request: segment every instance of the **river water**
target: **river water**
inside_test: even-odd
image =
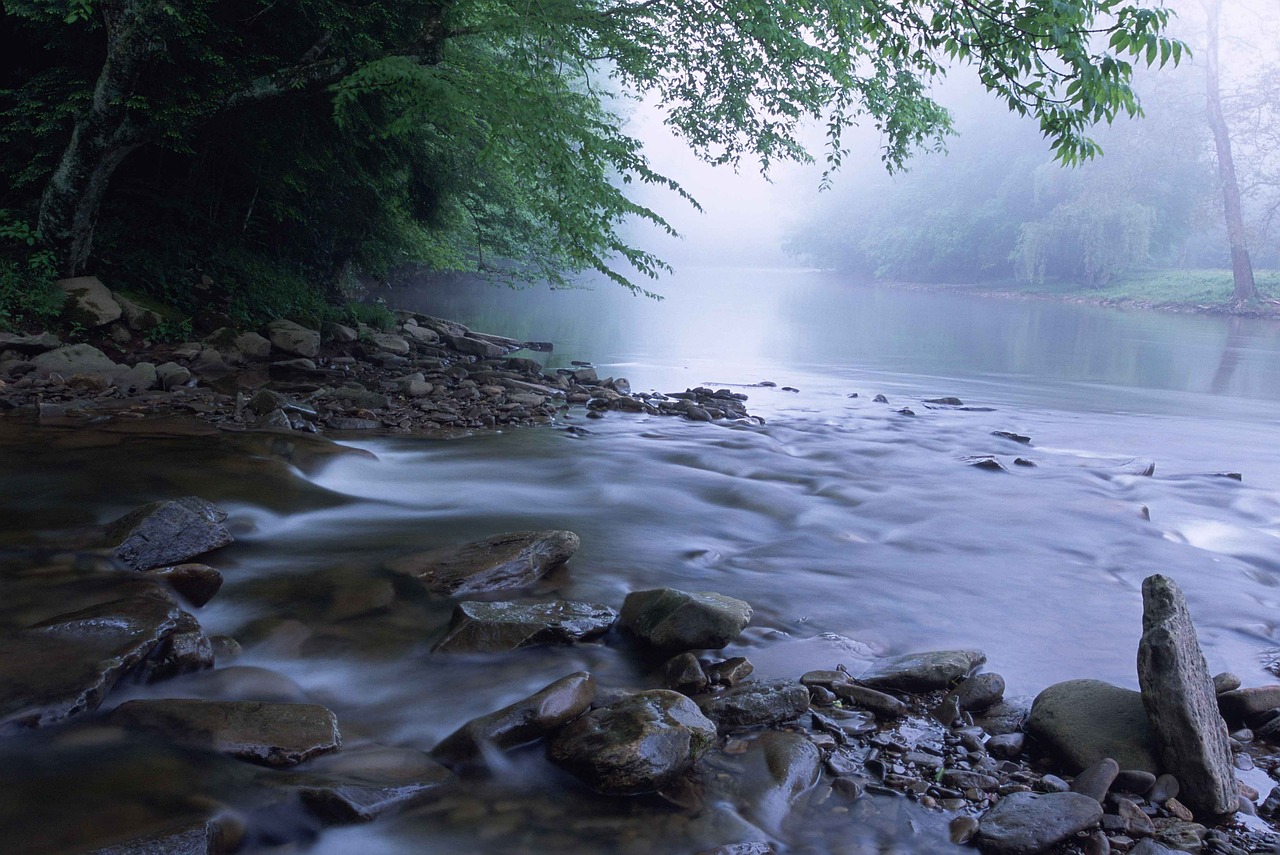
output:
[[[383,579],[381,564],[398,555],[514,529],[570,528],[582,537],[582,550],[535,593],[618,606],[629,590],[663,586],[728,593],[755,606],[753,625],[727,653],[751,657],[760,675],[786,677],[873,655],[950,647],[982,648],[1015,695],[1032,695],[1055,681],[1088,676],[1135,688],[1143,577],[1159,571],[1175,578],[1186,593],[1212,671],[1233,670],[1251,685],[1274,680],[1264,667],[1280,641],[1280,456],[1280,324],[869,287],[806,271],[693,269],[662,285],[665,301],[637,298],[607,283],[592,290],[518,291],[459,283],[391,292],[391,304],[458,320],[480,330],[556,344],[548,368],[590,358],[601,376],[626,376],[635,389],[671,392],[702,384],[744,392],[764,424],[704,424],[616,412],[594,421],[572,412],[565,419],[590,433],[531,428],[447,441],[375,439],[350,443],[363,452],[300,468],[266,453],[221,456],[210,440],[126,438],[111,450],[43,437],[0,461],[0,482],[20,521],[60,516],[66,524],[108,520],[140,502],[190,491],[230,510],[239,541],[217,557],[227,586],[198,616],[206,630],[242,639],[245,664],[274,669],[336,712],[349,747],[367,742],[427,749],[457,726],[582,668],[610,687],[647,686],[644,670],[622,646],[598,644],[501,656],[431,657],[427,651],[449,618],[449,603],[410,597],[359,605]],[[693,822],[665,805],[595,800],[554,774],[530,751],[460,801],[368,825],[327,831],[306,850],[323,853],[555,851],[682,852],[733,841],[723,824]],[[941,821],[905,808],[876,822],[812,815],[776,838],[800,852],[946,852]],[[157,801],[159,791],[226,797],[219,773],[148,753],[158,783],[113,797]],[[87,802],[117,761],[82,740],[69,749]],[[128,690],[124,696],[216,693],[194,680]],[[22,780],[51,782],[31,753]],[[970,466],[969,457],[995,455],[1003,472]],[[6,542],[20,542],[23,521],[4,526]],[[995,436],[993,430],[1027,435],[1030,446]],[[958,396],[964,407],[925,403],[941,396]]]

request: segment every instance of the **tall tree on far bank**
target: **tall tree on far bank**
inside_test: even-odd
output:
[[[1240,187],[1236,172],[1231,139],[1222,104],[1220,64],[1220,21],[1222,0],[1200,0],[1205,12],[1207,21],[1206,44],[1206,96],[1208,116],[1216,150],[1226,228],[1231,251],[1234,285],[1233,302],[1238,305],[1256,299],[1257,292],[1244,223]]]

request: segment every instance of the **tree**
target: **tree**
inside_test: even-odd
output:
[[[154,207],[179,206],[191,222],[208,211],[210,246],[250,240],[261,193],[276,193],[274,236],[305,232],[330,271],[365,262],[365,254],[422,254],[431,245],[482,266],[486,248],[541,252],[538,273],[595,268],[634,288],[614,259],[649,277],[664,269],[659,259],[624,242],[616,227],[629,216],[667,225],[657,213],[628,200],[624,186],[637,181],[680,188],[650,168],[637,141],[623,133],[611,89],[658,98],[670,124],[705,158],[720,163],[806,159],[798,134],[805,120],[826,121],[828,167],[841,166],[844,130],[863,120],[883,133],[883,159],[897,169],[915,147],[939,144],[951,120],[929,93],[950,62],[968,66],[1011,110],[1035,117],[1060,160],[1076,163],[1097,153],[1088,127],[1140,109],[1130,83],[1134,63],[1178,61],[1183,45],[1164,36],[1170,13],[1137,0],[548,0],[372,0],[357,5],[334,0],[3,0],[0,50],[0,132],[3,206],[34,217],[63,274],[84,273],[95,263],[95,234],[106,211],[125,241],[130,216],[154,217]],[[311,139],[281,145],[282,151],[308,154],[336,183],[360,190],[383,229],[365,236],[344,215],[342,193],[317,194],[322,211],[287,196],[326,183],[324,173],[270,154],[270,134],[286,133],[281,115],[306,117]],[[221,185],[170,181],[174,161],[188,177],[208,170]],[[258,150],[253,176],[227,152]],[[135,194],[114,193],[121,170],[129,170]],[[310,120],[328,110],[337,122],[327,130]],[[219,170],[206,169],[204,158],[217,150]],[[193,199],[222,194],[204,210]],[[153,208],[145,211],[135,200],[141,189]]]

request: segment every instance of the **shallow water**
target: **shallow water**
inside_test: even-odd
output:
[[[746,654],[764,676],[788,677],[873,655],[952,646],[983,648],[1013,695],[1033,695],[1052,681],[1091,676],[1134,688],[1143,577],[1158,571],[1173,576],[1185,590],[1212,670],[1235,670],[1248,684],[1272,681],[1263,666],[1280,641],[1280,464],[1274,451],[1280,410],[1280,325],[861,287],[809,272],[703,270],[683,274],[660,304],[615,289],[529,293],[462,285],[393,295],[398,304],[515,337],[556,342],[549,367],[592,358],[600,375],[628,376],[634,388],[670,392],[696,385],[734,385],[766,423],[709,425],[611,412],[603,421],[567,416],[590,434],[534,429],[448,441],[380,439],[352,444],[368,453],[323,462],[281,445],[125,436],[102,448],[58,433],[33,435],[0,453],[0,486],[13,513],[0,527],[0,547],[71,542],[79,529],[155,498],[195,492],[230,510],[238,541],[212,560],[228,578],[221,594],[196,614],[207,631],[241,638],[247,664],[280,671],[338,714],[347,746],[370,742],[427,749],[460,724],[583,668],[611,687],[648,686],[644,665],[619,642],[491,656],[429,656],[449,616],[449,603],[410,591],[381,568],[395,556],[514,529],[568,528],[582,536],[581,551],[534,593],[614,605],[630,590],[661,586],[725,592],[754,604],[753,625],[727,655]],[[308,852],[688,851],[742,839],[732,810],[700,818],[654,801],[613,802],[587,796],[531,752],[518,753],[496,779],[389,821],[324,832]],[[35,746],[10,743],[5,785],[39,793],[73,769],[85,789],[107,788],[124,808],[214,798],[235,803],[234,770],[149,745],[132,753],[156,787],[140,794],[107,785],[123,750],[116,739],[67,738],[57,751],[73,759],[44,767]],[[945,852],[945,823],[919,810],[877,799],[877,813],[857,816],[814,803],[777,834],[799,852]],[[217,694],[196,678],[113,694],[108,707],[127,697]],[[281,838],[308,840],[312,832],[298,816],[279,816]],[[39,823],[27,815],[25,851],[41,851]],[[986,471],[964,460],[994,454],[1007,471]],[[943,395],[959,396],[971,410],[923,403]],[[1030,447],[991,435],[996,429],[1029,435]],[[89,823],[101,805],[71,812]],[[1154,461],[1155,476],[1133,474]],[[765,379],[780,388],[744,387]]]

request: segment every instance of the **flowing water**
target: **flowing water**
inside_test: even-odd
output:
[[[1280,642],[1280,431],[1280,324],[856,286],[821,273],[693,269],[663,287],[669,299],[656,303],[616,289],[520,292],[462,284],[392,292],[392,303],[517,338],[555,341],[548,368],[591,358],[601,376],[626,376],[634,388],[671,392],[702,384],[745,392],[764,424],[704,424],[616,412],[594,421],[572,411],[565,420],[591,432],[530,429],[445,441],[378,439],[350,443],[363,452],[318,460],[269,443],[248,449],[209,439],[35,435],[5,446],[0,471],[10,517],[0,528],[5,543],[24,545],[114,517],[142,501],[190,492],[229,509],[238,539],[215,560],[228,583],[197,615],[206,630],[242,639],[246,664],[280,671],[338,714],[347,746],[375,743],[426,749],[466,720],[507,704],[576,669],[590,669],[605,686],[648,686],[644,666],[616,642],[488,656],[432,657],[427,651],[448,620],[449,603],[406,592],[382,573],[387,558],[513,529],[566,528],[581,535],[582,549],[534,593],[618,605],[629,590],[663,586],[730,593],[756,607],[751,628],[725,654],[749,656],[762,676],[788,677],[869,656],[948,647],[983,648],[1013,695],[1030,695],[1059,680],[1088,676],[1136,688],[1135,656],[1141,621],[1140,581],[1155,571],[1173,576],[1186,593],[1212,671],[1233,670],[1251,684],[1273,681],[1263,666]],[[730,816],[701,820],[655,800],[606,801],[588,796],[530,751],[515,754],[492,780],[471,783],[463,795],[371,825],[329,830],[303,847],[316,852],[685,852],[742,839]],[[17,837],[25,851],[50,851],[47,825],[107,822],[98,815],[212,798],[235,805],[237,769],[157,747],[64,736],[12,741],[0,780],[25,791]],[[775,837],[799,852],[946,852],[943,821],[902,804],[864,816],[809,807]],[[219,696],[203,676],[119,692],[107,704],[135,696]],[[280,815],[279,839],[312,840],[301,818]],[[39,794],[69,786],[76,808],[51,807]],[[965,458],[993,454],[1004,471],[973,467]],[[965,407],[924,403],[941,395],[961,398]],[[1023,446],[991,432],[1012,431],[1032,438]]]

